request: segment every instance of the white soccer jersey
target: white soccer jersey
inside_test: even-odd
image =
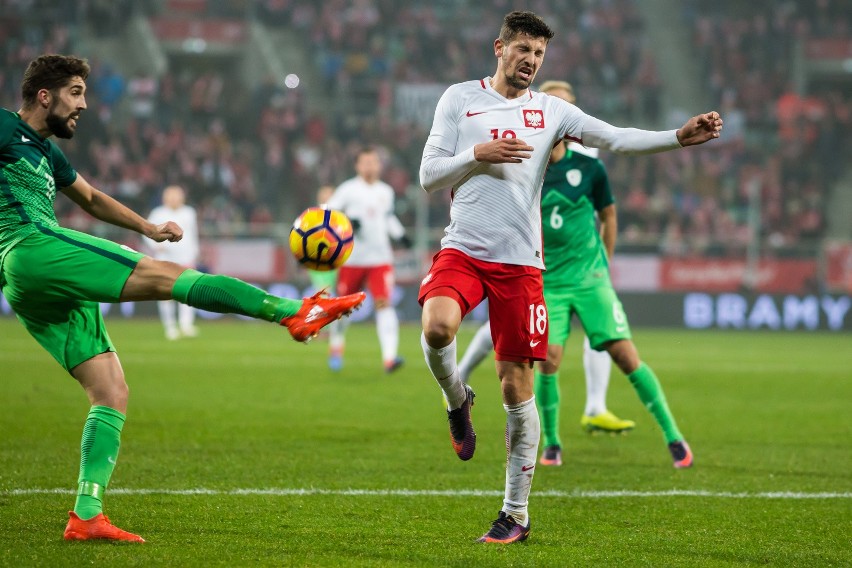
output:
[[[453,188],[453,199],[450,214],[451,221],[441,242],[442,247],[458,249],[476,259],[543,268],[540,205],[541,186],[551,150],[560,139],[580,141],[583,125],[587,116],[581,110],[557,97],[531,91],[515,99],[507,99],[490,87],[489,78],[452,85],[443,95],[436,108],[433,126],[426,144],[456,155],[478,144],[497,138],[519,138],[535,149],[531,157],[520,163],[496,164],[480,163]]]
[[[198,260],[199,252],[199,241],[196,209],[190,206],[185,205],[176,210],[165,206],[159,206],[153,209],[148,219],[150,222],[158,225],[170,221],[177,223],[184,231],[182,240],[178,242],[170,242],[166,241],[159,243],[152,240],[146,240],[154,258],[173,262],[186,266],[195,266]]]
[[[345,265],[350,266],[373,266],[393,264],[393,254],[390,239],[398,239],[404,235],[404,228],[394,213],[394,190],[381,180],[371,184],[357,176],[341,183],[326,204],[327,208],[343,211],[350,219],[359,221],[361,229],[356,232],[353,252]]]

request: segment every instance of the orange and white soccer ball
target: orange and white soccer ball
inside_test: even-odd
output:
[[[311,270],[322,271],[334,270],[344,264],[351,254],[354,244],[353,228],[350,219],[340,211],[318,207],[311,207],[304,211],[295,221],[289,237],[289,242],[291,251],[300,264]]]

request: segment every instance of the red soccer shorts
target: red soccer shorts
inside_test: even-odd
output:
[[[484,299],[488,297],[492,336],[497,360],[520,362],[546,359],[548,322],[544,299],[541,270],[535,267],[489,262],[474,259],[458,250],[446,248],[435,255],[431,269],[422,282],[418,299],[421,305],[431,296],[449,296],[457,301],[464,317]]]
[[[375,301],[389,301],[394,285],[393,267],[388,263],[387,265],[365,266],[344,266],[339,269],[337,291],[339,296],[356,293],[364,288],[365,284]]]

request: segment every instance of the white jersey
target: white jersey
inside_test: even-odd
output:
[[[360,230],[356,231],[353,251],[345,265],[361,267],[393,264],[393,254],[390,239],[398,239],[404,235],[404,229],[394,213],[394,190],[381,180],[371,184],[357,176],[342,183],[325,205],[329,208],[341,211],[351,219],[360,223]]]
[[[580,142],[586,114],[573,105],[559,98],[542,93],[530,91],[515,99],[507,99],[491,88],[488,78],[451,85],[442,96],[436,108],[433,125],[426,144],[456,155],[477,145],[498,138],[519,138],[534,148],[531,157],[520,163],[493,164],[480,163],[454,187],[449,225],[441,242],[442,248],[458,249],[474,258],[487,261],[543,268],[540,201],[541,187],[551,151],[557,141],[564,139]]]
[[[146,240],[152,256],[156,259],[170,261],[186,266],[194,267],[198,261],[199,251],[199,242],[197,216],[195,208],[185,205],[175,210],[165,206],[159,206],[152,210],[148,218],[150,222],[158,225],[170,221],[177,223],[184,231],[182,240],[178,242],[170,242],[166,241],[159,243],[149,239]]]

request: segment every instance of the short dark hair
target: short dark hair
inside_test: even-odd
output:
[[[366,145],[359,148],[356,153],[356,160],[363,155],[368,154],[378,154],[378,148],[372,145]]]
[[[534,38],[543,38],[548,41],[553,38],[554,34],[553,30],[539,16],[532,12],[526,11],[513,11],[505,16],[499,34],[499,39],[506,44],[510,43],[517,35],[522,33],[530,36]]]
[[[86,60],[70,55],[44,54],[30,62],[25,72],[21,88],[23,102],[25,107],[31,107],[36,101],[37,93],[42,89],[53,91],[68,84],[72,77],[78,76],[85,80],[90,72],[90,66]]]

